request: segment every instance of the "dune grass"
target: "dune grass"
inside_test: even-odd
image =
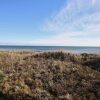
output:
[[[50,100],[99,100],[100,98],[100,55],[92,54],[85,54],[87,53],[81,54],[75,54],[60,52],[42,52],[22,51],[0,51],[0,100]]]

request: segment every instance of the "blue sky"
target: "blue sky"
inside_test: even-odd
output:
[[[100,0],[0,0],[0,44],[19,45],[57,45],[76,46],[100,46]]]

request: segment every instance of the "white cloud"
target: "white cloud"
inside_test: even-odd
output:
[[[63,46],[67,45],[68,46],[99,46],[100,44],[100,38],[94,38],[93,40],[90,38],[80,38],[82,39],[78,38],[80,39],[72,38],[67,38],[65,37],[61,38],[53,37],[55,38],[44,39],[46,40],[40,39],[42,40],[33,41],[32,43],[36,45],[48,45],[55,46],[55,45],[59,46],[59,45]]]
[[[54,16],[50,19],[48,19],[45,23],[43,28],[45,32],[52,32],[55,34],[52,37],[44,40],[43,39],[35,42],[38,42],[36,43],[51,45],[85,45],[96,46],[100,46],[100,0],[68,0],[67,4]],[[97,37],[95,37],[96,34]],[[84,35],[84,39],[83,37]],[[93,37],[94,36],[94,39]]]

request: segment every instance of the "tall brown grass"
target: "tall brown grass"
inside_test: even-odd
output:
[[[81,54],[73,54],[61,52],[42,52],[22,51],[0,51],[0,100],[50,100],[99,100],[100,98],[100,55],[92,54],[85,54],[87,53]]]

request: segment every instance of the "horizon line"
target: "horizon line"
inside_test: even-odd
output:
[[[31,47],[33,46],[38,47],[39,46],[44,47],[42,46],[47,47],[100,47],[100,46],[94,46],[82,45],[84,46],[80,45],[69,45],[71,46],[67,45],[24,45],[20,44],[22,45],[14,44],[13,45],[11,44],[6,45],[8,44],[0,44],[0,46],[22,46]]]

